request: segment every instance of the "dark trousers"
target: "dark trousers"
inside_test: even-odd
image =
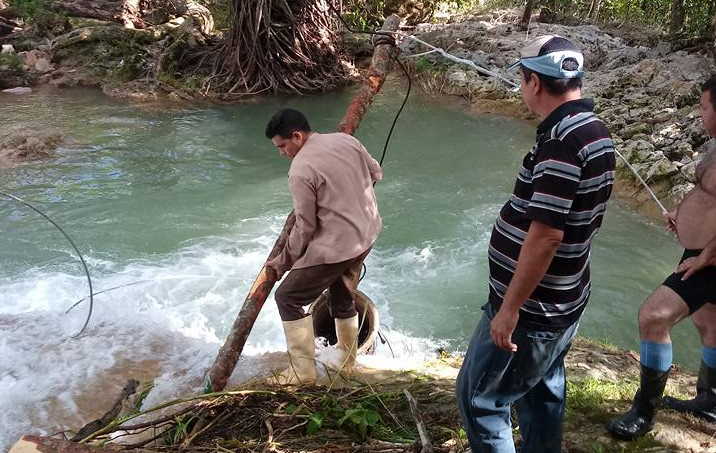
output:
[[[488,304],[471,341],[457,380],[457,400],[471,448],[473,453],[515,453],[509,406],[516,404],[519,425],[523,440],[520,453],[557,453],[561,452],[562,426],[566,395],[564,358],[577,331],[578,322],[560,332],[529,330],[518,327],[512,335],[512,341],[518,345],[518,352],[512,353],[497,348],[490,335],[490,323],[495,314],[493,308]]]
[[[352,317],[357,314],[355,307],[353,292],[356,290],[364,260],[370,251],[369,249],[357,257],[339,263],[325,264],[291,270],[276,291],[275,298],[282,321],[293,321],[304,318],[306,314],[303,307],[312,303],[327,287],[329,291],[329,305],[331,314],[335,318],[344,319]]]

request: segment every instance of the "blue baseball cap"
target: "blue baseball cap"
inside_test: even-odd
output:
[[[520,51],[520,60],[508,67],[508,71],[513,71],[523,66],[539,74],[559,79],[579,78],[583,76],[584,57],[580,50],[570,41],[563,37],[555,35],[547,35],[538,37]]]

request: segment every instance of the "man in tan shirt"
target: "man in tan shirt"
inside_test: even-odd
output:
[[[286,108],[274,114],[266,128],[266,135],[284,156],[291,160],[288,178],[296,222],[281,253],[265,264],[281,278],[285,272],[291,270],[276,291],[275,296],[285,333],[291,365],[279,378],[282,383],[314,384],[316,377],[313,320],[303,307],[313,302],[324,290],[328,289],[330,311],[335,320],[341,369],[350,373],[355,363],[359,325],[353,297],[362,265],[382,227],[373,185],[382,178],[382,169],[355,137],[342,133],[323,134],[312,131],[306,118],[301,112]]]

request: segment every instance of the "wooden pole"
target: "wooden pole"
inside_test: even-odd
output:
[[[222,391],[233,371],[257,317],[276,281],[275,273],[264,266],[260,271],[250,290],[225,342],[205,378],[204,388],[208,391]],[[392,67],[392,59],[398,55],[398,49],[391,43],[377,43],[375,49],[370,68],[365,82],[348,107],[344,117],[339,124],[338,131],[352,135],[357,129],[374,97],[380,90]],[[295,217],[292,211],[286,221],[282,231],[266,261],[273,259],[282,251],[295,221]],[[386,19],[382,31],[397,31],[400,21],[398,15],[392,15]]]

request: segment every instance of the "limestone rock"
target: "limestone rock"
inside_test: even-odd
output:
[[[678,173],[679,169],[677,165],[666,157],[664,157],[649,165],[648,170],[646,174],[644,179],[647,181],[651,181],[666,178],[675,174]]]
[[[618,134],[625,139],[629,139],[638,134],[651,133],[651,126],[645,123],[637,123],[624,127]]]
[[[451,82],[460,87],[466,87],[468,82],[468,77],[466,72],[461,70],[451,70],[447,75],[447,79]]]
[[[7,167],[22,162],[46,158],[51,157],[58,145],[64,141],[64,137],[59,131],[48,129],[40,131],[36,129],[27,127],[29,128],[16,128],[4,131],[0,131],[0,167]]]
[[[651,161],[655,159],[655,149],[653,144],[645,140],[632,140],[630,141],[626,141],[621,150],[622,153],[629,162],[636,163]]]
[[[683,165],[680,169],[681,174],[686,178],[686,180],[694,184],[696,180],[695,173],[696,175],[696,168],[699,162],[695,161],[690,162],[690,163]]]

